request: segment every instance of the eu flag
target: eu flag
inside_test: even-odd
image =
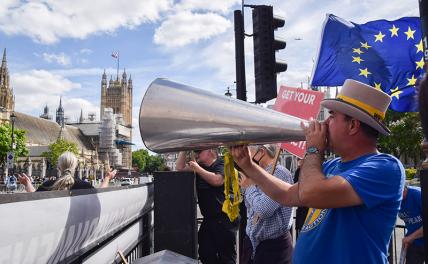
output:
[[[334,15],[328,14],[324,26],[321,44],[311,81],[312,86],[341,86],[347,78],[357,80],[382,90],[392,97],[390,109],[401,112],[414,112],[419,110],[415,96],[415,89],[416,81],[424,74],[423,67],[424,63],[420,24],[419,18],[413,17],[406,17],[394,21],[380,20],[373,21],[363,24],[358,24],[346,21]]]

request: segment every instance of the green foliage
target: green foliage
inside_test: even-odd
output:
[[[403,156],[412,158],[414,161],[421,157],[421,152],[420,145],[423,139],[423,134],[419,116],[419,114],[410,112],[406,113],[399,113],[388,110],[387,115],[386,123],[391,131],[391,136],[381,136],[379,143],[379,147],[382,152],[389,153],[397,157]]]
[[[2,124],[4,125],[0,125],[0,163],[6,161],[6,157],[7,153],[11,150],[12,130],[11,126],[8,124]],[[25,145],[26,139],[24,130],[16,129],[14,129],[14,134],[16,147],[14,151],[15,157],[24,157],[28,155],[28,150],[26,146]]]
[[[157,155],[150,155],[148,151],[144,149],[139,149],[141,150],[134,151],[132,154],[132,164],[134,164],[139,168],[140,172],[147,172],[151,173],[154,171],[160,171],[165,170],[166,167],[164,159],[161,156]]]
[[[409,168],[405,169],[406,176],[406,180],[409,180],[414,179],[415,176],[417,172],[417,169],[415,168]]]
[[[73,153],[77,156],[79,155],[79,151],[78,146],[76,143],[67,141],[63,139],[58,139],[57,141],[49,145],[49,149],[48,151],[43,153],[42,156],[45,156],[49,161],[52,165],[54,167],[56,166],[59,156],[66,151],[69,151]]]

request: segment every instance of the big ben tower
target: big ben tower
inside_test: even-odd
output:
[[[13,91],[10,87],[9,79],[9,75],[7,66],[6,55],[6,49],[4,49],[2,63],[1,62],[0,73],[0,107],[2,107],[11,112],[14,108],[14,100]]]
[[[107,84],[107,76],[105,70],[102,76],[101,89],[101,99],[100,116],[101,120],[103,120],[105,108],[112,108],[114,114],[121,114],[123,118],[123,125],[129,128],[131,132],[129,138],[127,138],[127,142],[131,143],[132,139],[132,94],[133,86],[131,76],[128,81],[126,73],[124,69],[121,79],[118,74],[115,81],[111,78]],[[130,145],[122,145],[121,148],[123,149],[122,154],[122,163],[125,168],[130,168],[132,164],[132,154]]]

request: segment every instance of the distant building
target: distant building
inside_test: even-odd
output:
[[[0,107],[5,109],[8,111],[12,111],[14,108],[14,101],[13,90],[10,86],[9,80],[9,75],[7,66],[6,55],[6,49],[4,49],[2,61],[0,69]]]
[[[44,108],[43,113],[39,118],[14,111],[14,98],[13,91],[9,85],[9,77],[6,58],[6,50],[4,50],[0,73],[0,124],[4,122],[10,122],[10,116],[13,111],[16,117],[14,122],[15,128],[26,130],[26,145],[29,149],[29,158],[19,158],[16,162],[18,169],[36,176],[46,176],[46,171],[50,168],[47,160],[42,156],[43,152],[48,151],[48,146],[60,138],[76,143],[80,151],[78,172],[80,177],[92,175],[103,176],[103,170],[105,166],[114,166],[118,168],[131,168],[132,156],[131,148],[132,142],[132,78],[128,80],[124,70],[121,81],[117,77],[115,81],[111,80],[107,87],[106,72],[102,76],[101,99],[101,120],[96,122],[94,113],[89,114],[86,120],[83,115],[83,108],[77,122],[73,123],[66,119],[61,97],[56,112],[54,123],[47,104]]]
[[[132,100],[133,86],[131,77],[127,81],[127,75],[124,69],[121,80],[118,75],[115,81],[111,76],[107,85],[107,76],[105,70],[102,76],[101,87],[101,96],[100,119],[104,120],[106,113],[106,109],[109,108],[113,110],[108,112],[109,115],[113,114],[117,115],[121,115],[122,119],[115,120],[126,128],[122,133],[128,134],[121,139],[115,142],[121,151],[122,155],[122,165],[127,168],[131,168],[132,158],[132,152],[131,148],[132,142]],[[100,152],[105,152],[105,150],[101,147]]]
[[[64,127],[65,123],[64,114],[64,110],[62,106],[62,98],[60,98],[59,106],[56,111],[56,123],[57,123],[62,127]]]
[[[41,117],[39,118],[48,119],[46,120],[51,120],[52,118],[52,117],[49,113],[49,109],[47,105],[44,107],[44,109],[43,114],[39,116]]]

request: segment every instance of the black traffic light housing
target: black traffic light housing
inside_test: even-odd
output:
[[[275,38],[274,33],[276,29],[284,26],[285,22],[283,19],[273,16],[273,10],[272,6],[260,5],[262,6],[254,6],[252,11],[253,25],[254,58],[256,97],[256,103],[263,103],[277,97],[277,87],[276,74],[287,70],[287,63],[276,61],[275,52],[286,47],[286,42]]]

